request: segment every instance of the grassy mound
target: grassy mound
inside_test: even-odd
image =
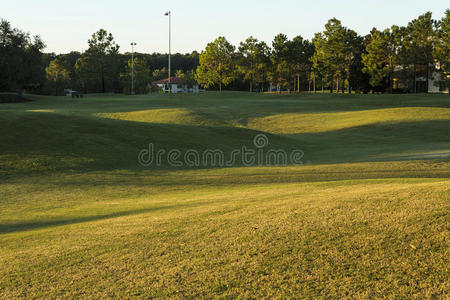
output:
[[[32,102],[3,104],[0,110],[0,298],[214,298],[291,298],[295,297],[370,298],[444,298],[448,290],[448,235],[450,188],[450,103],[446,95],[252,95],[245,93],[207,93],[196,95],[155,95],[145,96],[89,95],[82,100],[63,97],[32,96]],[[138,163],[137,154],[151,143],[162,149],[197,150],[219,149],[227,153],[244,146],[254,148],[253,139],[258,134],[266,134],[269,144],[265,149],[304,150],[303,165],[244,167],[240,162],[227,168],[163,165],[144,167]]]

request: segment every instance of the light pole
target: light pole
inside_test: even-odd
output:
[[[171,11],[169,11],[165,13],[166,14],[164,15],[169,17],[169,48],[168,65],[168,87],[169,95],[171,92]]]
[[[137,44],[133,42],[131,43],[132,51],[132,77],[131,94],[133,95],[135,94],[134,87],[134,46]]]

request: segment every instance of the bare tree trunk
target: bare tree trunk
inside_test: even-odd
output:
[[[390,93],[393,94],[394,87],[393,76],[392,72],[389,73],[390,87]]]
[[[311,93],[311,72],[308,77],[308,93]]]
[[[253,70],[252,72],[250,84],[250,92],[253,92],[254,75]],[[252,71],[253,69],[253,62],[252,64]]]
[[[414,93],[417,93],[417,87],[416,72],[416,64],[414,64]]]
[[[390,57],[390,61],[389,66],[390,67],[389,76],[391,92],[392,95],[393,93],[394,86],[393,77],[393,73],[392,69],[393,71],[392,64],[393,66],[392,57]]]
[[[102,93],[105,93],[105,81],[104,70],[104,66],[102,60],[101,61],[101,75],[102,89]]]
[[[57,96],[58,94],[58,87],[59,87],[58,85],[59,81],[58,77],[59,77],[57,72],[55,82],[55,91],[54,95]],[[20,95],[20,90],[19,92],[19,97]]]
[[[330,84],[330,93],[332,94],[333,93],[334,85],[334,77],[331,77]]]
[[[297,83],[298,89],[297,90],[299,94],[300,92],[300,73],[298,73],[297,76]]]
[[[316,76],[314,73],[313,82],[313,90],[315,94],[316,92]]]
[[[321,86],[322,94],[324,92],[324,88],[323,75],[321,78]]]
[[[343,95],[345,92],[345,80],[343,76],[342,81],[341,88]]]
[[[105,93],[105,80],[103,68],[102,69],[101,73],[102,87],[102,93]]]
[[[336,80],[336,93],[339,93],[339,77],[337,77]]]

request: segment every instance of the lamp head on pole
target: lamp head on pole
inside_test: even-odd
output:
[[[171,14],[171,12],[169,11],[165,13],[165,16],[170,16]]]

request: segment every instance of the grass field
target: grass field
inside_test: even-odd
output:
[[[153,95],[143,96],[89,95],[82,100],[63,97],[29,96],[35,101],[0,105],[0,298],[319,298],[424,298],[447,299],[450,289],[450,235],[450,97],[446,95],[263,95],[227,92],[183,95]],[[195,150],[220,149],[227,153],[243,146],[251,147],[257,134],[266,134],[273,149],[303,149],[303,165],[245,167],[241,164],[226,168],[153,166],[144,167],[137,162],[138,153],[152,143],[166,149]]]

